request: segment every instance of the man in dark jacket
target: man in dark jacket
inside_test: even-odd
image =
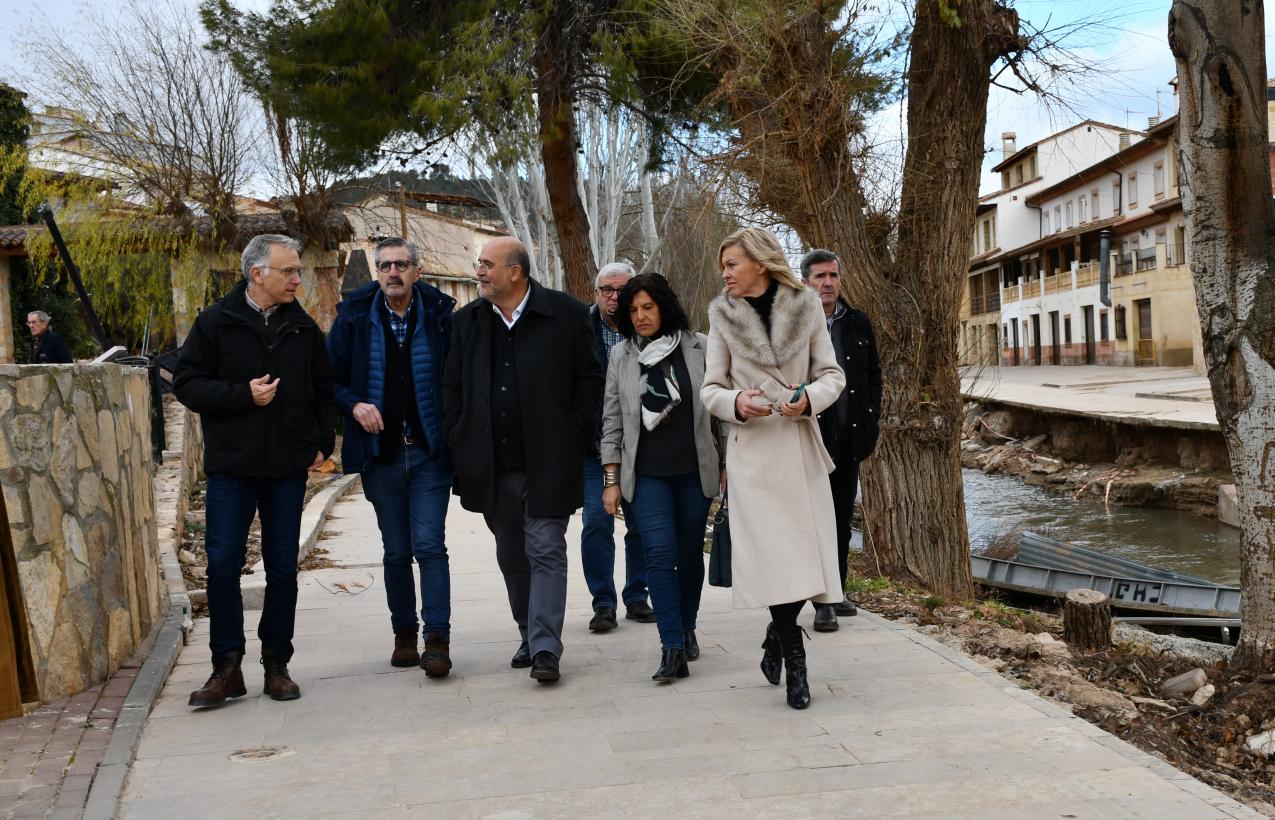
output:
[[[525,245],[510,236],[490,240],[480,252],[477,268],[480,298],[457,311],[443,382],[444,428],[456,465],[454,489],[464,508],[483,513],[496,541],[497,556],[522,642],[511,663],[516,669],[531,666],[531,678],[543,682],[558,681],[567,588],[566,528],[570,515],[581,507],[583,498],[583,457],[592,449],[597,410],[604,382],[585,305],[565,294],[544,287],[529,277],[530,261]]]
[[[450,670],[450,574],[445,539],[445,520],[451,487],[452,466],[442,431],[441,380],[450,337],[455,300],[419,279],[419,254],[415,245],[400,238],[380,240],[373,253],[378,280],[357,290],[342,302],[328,338],[338,408],[345,414],[342,460],[345,473],[361,473],[364,493],[374,507],[383,542],[384,584],[396,643],[389,662],[396,667],[419,665],[431,677],[446,677]],[[412,558],[420,568],[420,615],[425,631],[425,657],[418,654],[418,627]]]
[[[293,700],[301,695],[286,669],[293,652],[299,532],[308,469],[318,468],[334,449],[335,410],[331,372],[322,332],[295,300],[302,274],[298,243],[282,235],[258,235],[249,241],[240,260],[245,279],[222,300],[201,311],[179,354],[174,384],[177,399],[199,414],[205,439],[207,588],[213,673],[205,685],[190,695],[190,706],[210,706],[247,693],[240,667],[245,647],[240,575],[245,559],[248,532],[256,512],[261,519],[261,552],[266,572],[265,600],[259,626],[266,693],[274,700]]]
[[[846,375],[846,386],[834,405],[818,416],[824,444],[837,466],[829,479],[834,501],[841,577],[843,589],[847,578],[851,523],[858,484],[858,463],[871,455],[876,446],[882,390],[882,378],[874,335],[867,315],[850,307],[840,296],[841,286],[838,257],[830,251],[817,249],[806,254],[799,265],[803,281],[819,294],[837,358]],[[855,615],[855,605],[847,599],[837,604],[815,604],[815,631],[835,631],[838,627],[837,615]]]
[[[602,408],[599,402],[593,448],[584,461],[585,489],[581,541],[581,561],[587,586],[591,594],[594,613],[589,624],[590,630],[601,633],[617,627],[616,609],[614,519],[603,506],[603,469],[595,446],[601,435]],[[595,278],[595,304],[589,309],[597,356],[604,373],[607,369],[612,348],[623,340],[614,320],[620,291],[636,272],[627,262],[612,262],[602,267]],[[655,623],[655,616],[649,604],[641,539],[628,503],[621,500],[626,526],[624,539],[625,559],[625,583],[621,596],[625,604],[626,619],[646,623]]]
[[[32,336],[31,364],[56,364],[73,363],[73,357],[63,340],[49,327],[50,315],[43,311],[33,311],[27,315],[27,324]]]

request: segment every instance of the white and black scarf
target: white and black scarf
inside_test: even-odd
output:
[[[680,343],[682,333],[661,336],[646,343],[640,349],[638,360],[641,369],[640,396],[642,423],[646,430],[651,431],[661,424],[680,403],[680,393],[670,358]]]

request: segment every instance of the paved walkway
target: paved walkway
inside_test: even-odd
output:
[[[649,680],[659,657],[655,626],[625,622],[609,635],[588,633],[589,601],[573,554],[562,682],[539,686],[507,663],[517,645],[491,543],[482,521],[452,505],[447,529],[453,568],[454,674],[443,681],[428,680],[419,669],[394,670],[387,664],[391,640],[379,576],[379,539],[369,505],[356,494],[335,507],[329,529],[339,535],[321,543],[343,567],[302,575],[294,672],[303,690],[302,700],[282,704],[260,697],[260,667],[248,665],[249,696],[218,709],[193,713],[185,698],[207,676],[207,621],[200,621],[148,723],[123,799],[120,815],[127,818],[274,817],[704,817],[1100,817],[1213,818],[1258,816],[1221,795],[915,632],[864,613],[835,634],[814,636],[811,661],[814,704],[802,713],[786,707],[782,688],[768,687],[757,668],[765,610],[731,611],[728,591],[706,588],[700,630],[703,655],[687,680],[660,687]],[[568,536],[578,544],[579,518]]]
[[[1122,423],[1191,429],[1219,430],[1207,376],[1195,374],[1191,368],[1150,367],[1066,366],[968,367],[961,369],[962,394],[969,398],[990,400],[1009,405],[1045,409],[1064,414],[1089,416]]]

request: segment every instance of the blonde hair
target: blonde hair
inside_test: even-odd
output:
[[[791,269],[781,246],[772,232],[763,228],[750,227],[735,231],[722,240],[718,252],[719,271],[723,268],[722,255],[727,248],[739,246],[750,259],[759,264],[778,282],[796,290],[802,290],[806,287],[796,276]]]

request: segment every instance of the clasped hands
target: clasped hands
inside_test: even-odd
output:
[[[803,416],[809,411],[810,406],[808,396],[804,391],[797,401],[792,403],[784,401],[773,404],[757,404],[752,401],[754,397],[765,395],[764,391],[757,389],[739,391],[735,401],[735,409],[738,417],[745,420],[755,418],[768,416],[772,414],[772,408],[778,408],[780,415],[791,418]],[[788,387],[795,391],[800,385],[793,384]]]

